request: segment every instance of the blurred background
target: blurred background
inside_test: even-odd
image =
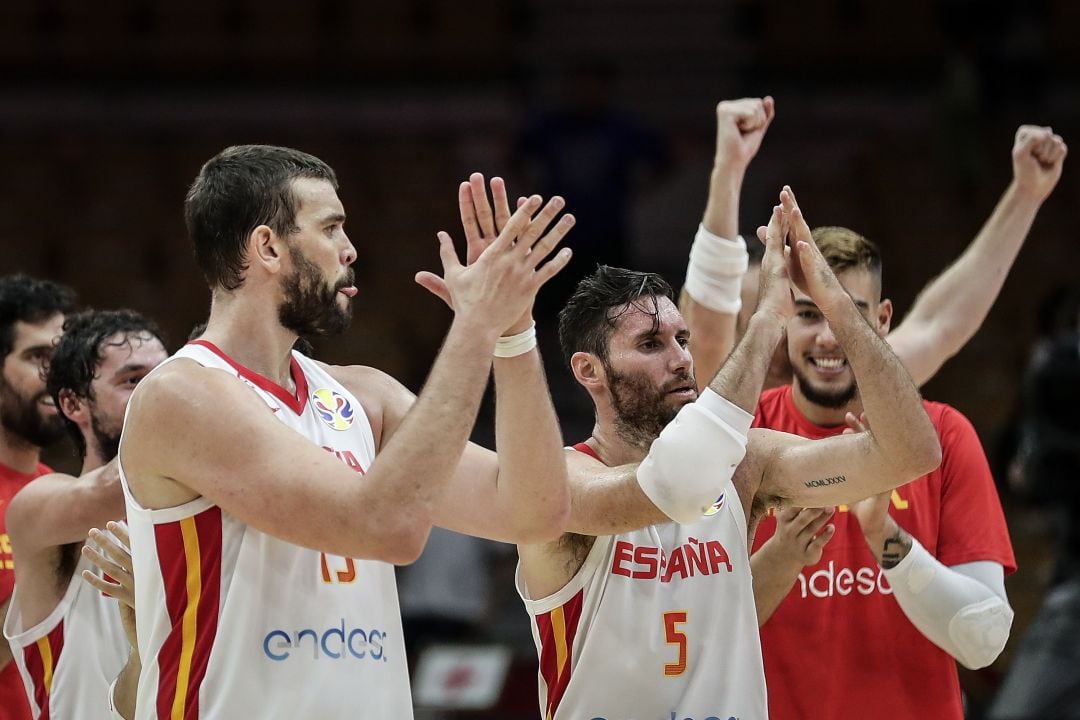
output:
[[[872,0],[575,0],[406,0],[395,2],[244,0],[192,3],[147,1],[8,0],[0,5],[0,274],[19,270],[71,284],[90,307],[130,306],[160,320],[175,348],[207,313],[209,294],[194,264],[182,221],[182,197],[202,163],[230,143],[270,143],[299,147],[328,161],[339,174],[360,289],[352,330],[315,348],[322,360],[376,365],[418,391],[449,322],[449,312],[411,280],[416,270],[438,268],[435,232],[444,228],[461,240],[455,188],[472,170],[506,177],[512,193],[562,193],[580,222],[569,237],[576,259],[541,299],[541,336],[568,442],[584,439],[593,422],[584,393],[577,395],[554,346],[553,314],[572,284],[600,261],[661,272],[681,285],[689,245],[704,206],[718,99],[773,94],[778,113],[744,186],[741,226],[745,235],[765,220],[781,183],[793,185],[812,225],[848,225],[877,242],[885,255],[885,291],[902,317],[918,290],[964,249],[1011,179],[1010,148],[1019,123],[1046,124],[1080,148],[1080,4],[1064,0],[1016,3],[934,0],[883,3]],[[989,319],[968,346],[924,389],[926,397],[954,404],[974,421],[995,467],[1021,568],[1008,583],[1017,618],[1008,650],[992,668],[963,676],[974,718],[992,696],[1052,577],[1057,542],[1045,508],[1014,492],[1005,480],[1018,443],[1024,371],[1036,342],[1077,321],[1079,160],[1073,157],[1042,211]],[[402,574],[402,604],[418,646],[429,638],[495,642],[513,651],[496,710],[452,717],[536,717],[535,658],[525,616],[512,586],[513,550],[448,535],[433,536],[434,558]],[[61,448],[46,459],[72,469],[74,456]],[[475,436],[483,442],[492,433],[482,417]]]

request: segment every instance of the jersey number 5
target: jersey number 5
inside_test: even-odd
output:
[[[679,628],[687,622],[688,611],[670,611],[663,614],[665,637],[665,642],[670,645],[676,645],[678,649],[678,660],[673,663],[664,663],[664,676],[680,676],[686,671],[687,663],[687,638],[685,632]]]

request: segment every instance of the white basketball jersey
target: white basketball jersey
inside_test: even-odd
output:
[[[105,720],[110,719],[108,689],[127,661],[130,651],[120,618],[116,600],[107,597],[89,585],[81,576],[83,569],[101,574],[89,560],[81,556],[62,599],[44,620],[29,628],[24,626],[16,588],[4,626],[4,635],[11,644],[13,655],[23,681],[34,718],[68,720]]]
[[[737,492],[732,484],[707,515],[691,525],[667,523],[617,535],[597,537],[581,568],[562,590],[544,599],[530,599],[518,568],[517,588],[532,619],[532,630],[539,656],[541,713],[544,720],[760,720],[767,717],[766,690],[747,546],[747,525]]]
[[[411,700],[393,565],[328,555],[277,539],[242,523],[203,496],[173,509],[147,510],[134,501],[122,469],[136,578],[136,607],[142,667],[138,690],[137,719],[180,719],[412,718]],[[186,358],[233,374],[257,393],[278,419],[362,474],[370,467],[375,455],[374,437],[359,401],[314,361],[294,352],[291,369],[295,395],[234,362],[209,342],[195,340],[169,359]]]

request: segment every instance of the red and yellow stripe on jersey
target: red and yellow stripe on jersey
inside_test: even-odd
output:
[[[546,696],[544,704],[545,720],[552,719],[565,692],[571,676],[573,645],[580,619],[584,593],[584,588],[562,605],[546,613],[534,617],[541,641],[540,672],[546,684]]]
[[[166,607],[171,623],[171,629],[157,657],[158,671],[157,717],[163,720],[193,720],[199,717],[199,690],[205,675],[218,624],[220,590],[222,533],[221,512],[218,507],[211,507],[192,517],[154,526],[158,557],[165,590]]]
[[[63,623],[62,621],[49,633],[23,649],[25,663],[33,685],[33,702],[37,709],[35,716],[38,720],[48,720],[50,716],[49,699],[51,694],[53,677],[64,643]]]

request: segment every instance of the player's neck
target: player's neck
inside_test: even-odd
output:
[[[0,425],[0,463],[19,473],[30,474],[35,471],[40,460],[41,448],[30,443],[23,438],[15,435]]]
[[[93,438],[86,438],[87,446],[87,451],[84,457],[80,472],[80,476],[93,471],[103,466],[109,461],[104,458],[101,453],[92,446]]]
[[[606,465],[615,466],[639,462],[643,460],[648,452],[648,446],[643,447],[630,441],[617,432],[614,420],[600,417],[594,426],[589,443]]]
[[[254,306],[248,299],[235,294],[225,298],[215,295],[206,330],[200,338],[212,343],[236,362],[287,389],[292,390],[292,380],[290,370],[291,349],[296,340],[296,334],[282,327],[278,321],[276,315],[268,314],[265,305]]]

